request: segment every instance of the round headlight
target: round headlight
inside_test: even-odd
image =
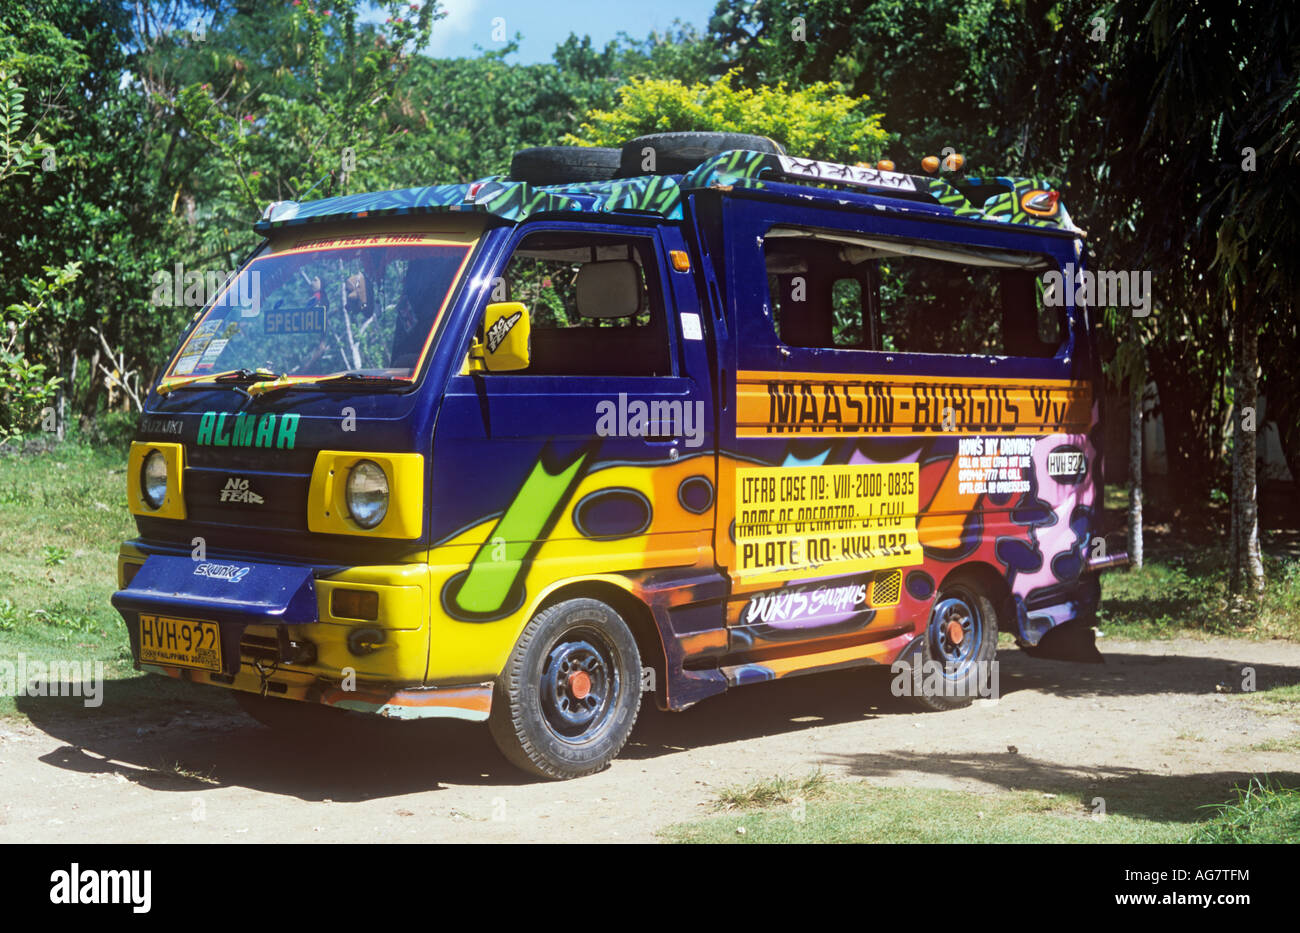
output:
[[[373,528],[381,522],[386,514],[389,498],[389,488],[386,475],[381,467],[371,461],[364,460],[357,463],[350,471],[346,486],[346,501],[352,519],[363,528]]]
[[[166,460],[160,451],[154,450],[147,455],[143,461],[141,473],[141,491],[144,502],[152,509],[156,509],[162,506],[167,494],[167,467]]]

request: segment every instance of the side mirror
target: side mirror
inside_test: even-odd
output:
[[[486,307],[484,322],[484,339],[482,343],[476,343],[471,351],[471,358],[477,360],[490,372],[503,372],[525,369],[530,365],[531,331],[529,312],[524,304],[519,302],[494,302]]]

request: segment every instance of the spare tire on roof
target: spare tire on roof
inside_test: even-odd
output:
[[[511,161],[510,178],[539,186],[610,180],[615,177],[620,163],[620,150],[614,148],[567,146],[563,147],[538,147],[521,150],[515,153]]]
[[[628,141],[623,145],[619,176],[624,178],[650,174],[680,174],[688,172],[711,157],[730,150],[748,150],[774,154],[786,154],[781,144],[767,137],[749,134],[710,132],[673,132],[647,135]],[[646,149],[653,150],[653,170],[648,170],[643,167],[649,155]]]

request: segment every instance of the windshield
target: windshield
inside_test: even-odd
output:
[[[474,243],[438,234],[419,232],[307,239],[278,245],[254,258],[216,297],[177,354],[166,376],[189,380],[238,371],[308,379],[355,372],[397,379],[413,379]]]

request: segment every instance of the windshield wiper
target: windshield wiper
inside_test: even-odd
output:
[[[165,395],[172,391],[194,387],[206,383],[240,385],[278,379],[282,376],[265,369],[254,370],[241,368],[210,375],[206,374],[192,377],[176,382],[160,384],[156,390],[159,395]]]
[[[297,378],[290,376],[279,377],[275,381],[254,386],[249,389],[251,396],[262,396],[269,393],[288,389],[316,387],[326,385],[337,385],[346,383],[379,386],[401,385],[406,386],[411,384],[410,379],[381,374],[369,373],[362,371],[350,371],[335,375],[320,377],[309,377]]]
[[[244,368],[225,372],[213,377],[214,382],[258,382],[278,379],[284,376],[265,369],[251,370]]]
[[[318,379],[317,384],[360,383],[371,383],[381,385],[394,385],[398,384],[409,385],[412,380],[408,378],[361,371],[350,371]]]

